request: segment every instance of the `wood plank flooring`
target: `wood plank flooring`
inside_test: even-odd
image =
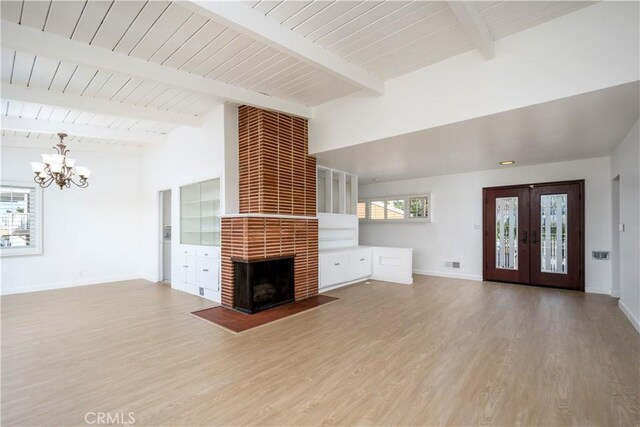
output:
[[[2,297],[2,425],[85,425],[86,412],[133,413],[137,425],[546,425],[640,425],[640,337],[610,297],[559,290],[418,276],[413,287],[371,281],[328,292],[342,301],[235,336],[188,313],[212,305],[204,300],[142,280]]]

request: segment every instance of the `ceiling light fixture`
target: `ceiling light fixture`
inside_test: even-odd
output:
[[[511,165],[515,164],[515,161],[513,160],[506,160],[504,161],[500,161],[499,164],[504,166],[505,165]]]
[[[85,167],[75,166],[75,160],[66,157],[69,151],[63,141],[67,134],[63,133],[57,133],[61,141],[53,148],[58,152],[55,154],[41,154],[42,158],[42,162],[31,162],[32,169],[35,175],[34,181],[39,184],[42,188],[46,188],[54,182],[62,189],[65,187],[69,188],[71,183],[81,188],[86,188],[88,185],[88,179],[92,171]],[[79,178],[79,182],[73,181],[76,174]]]

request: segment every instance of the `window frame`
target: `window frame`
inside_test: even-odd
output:
[[[43,196],[42,188],[37,184],[32,182],[6,181],[0,181],[0,186],[5,187],[16,187],[31,188],[35,189],[34,204],[35,202],[35,214],[36,226],[35,228],[36,236],[35,240],[37,244],[31,247],[25,248],[8,248],[0,247],[0,258],[18,256],[41,255],[43,252]]]
[[[365,218],[359,218],[359,223],[428,223],[432,222],[433,215],[432,208],[432,197],[431,193],[422,193],[424,194],[419,194],[379,197],[372,197],[364,199],[359,199],[357,203],[365,203]],[[426,210],[427,216],[423,217],[410,217],[410,199],[418,199],[426,199],[428,205]],[[403,200],[405,208],[404,211],[404,218],[390,219],[387,213],[387,205],[389,201],[393,201],[395,200]],[[371,219],[371,202],[384,202],[384,219]]]

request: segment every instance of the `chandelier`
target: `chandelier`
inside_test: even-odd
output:
[[[32,169],[35,175],[34,179],[43,189],[54,183],[62,189],[65,187],[69,188],[72,183],[81,188],[86,188],[88,185],[88,179],[91,172],[87,167],[75,166],[75,160],[67,157],[69,151],[63,141],[67,134],[63,133],[57,133],[61,141],[53,148],[58,152],[55,154],[42,154],[42,162],[31,162]],[[76,175],[78,178],[78,183],[73,179]]]

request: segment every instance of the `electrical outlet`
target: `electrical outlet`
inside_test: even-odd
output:
[[[447,268],[460,269],[461,267],[461,263],[456,261],[445,261],[445,267]]]
[[[598,260],[609,260],[610,258],[610,252],[608,251],[592,251],[592,258]]]
[[[204,296],[204,288],[200,287],[199,288],[199,294],[200,296]]]

